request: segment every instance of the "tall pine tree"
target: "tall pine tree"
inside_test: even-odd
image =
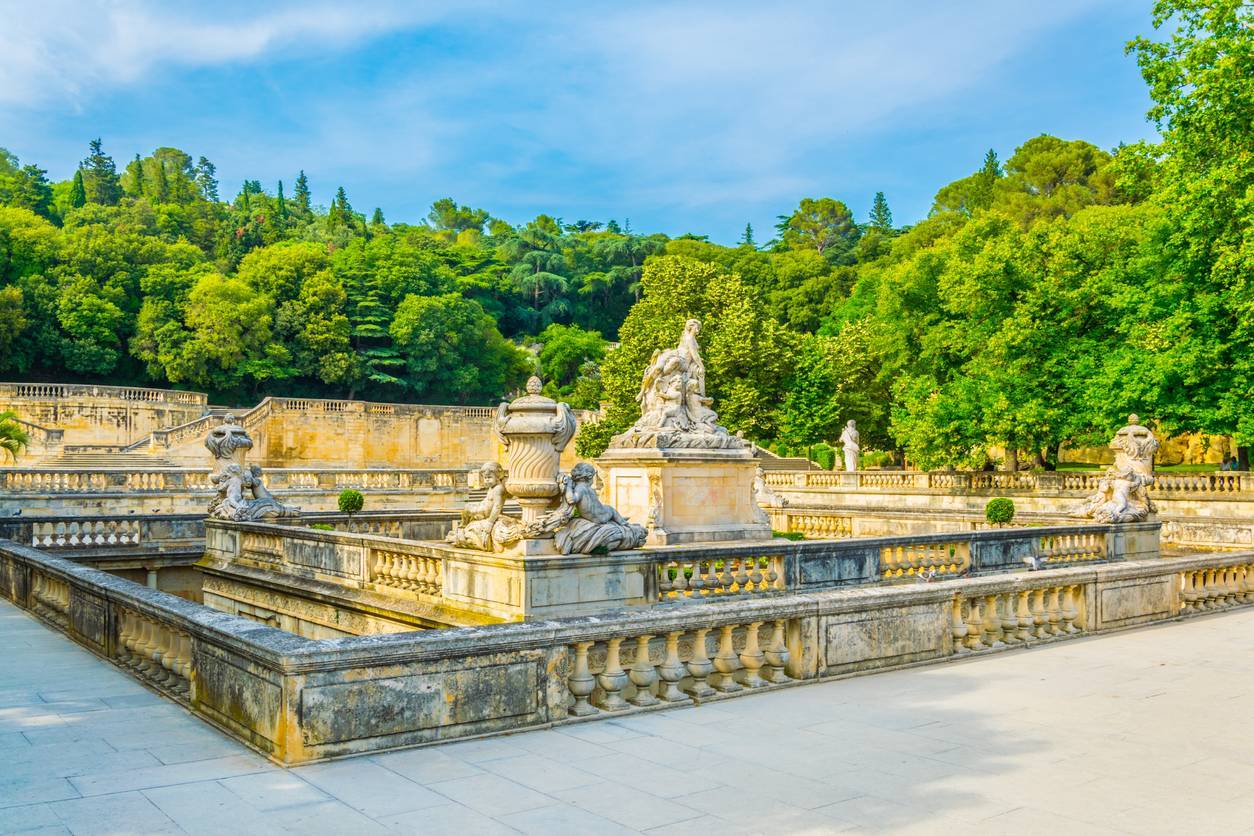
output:
[[[282,180],[278,181],[276,200],[276,215],[281,221],[285,221],[288,216],[287,202],[284,196],[284,188]]]
[[[892,231],[892,214],[885,197],[883,191],[878,191],[875,195],[870,215],[870,227],[885,232]]]
[[[739,244],[743,246],[756,247],[756,243],[753,230],[751,223],[747,223],[743,234]]]
[[[308,213],[311,211],[311,200],[307,177],[302,169],[295,182],[294,199],[297,205],[303,212]]]
[[[103,152],[101,138],[90,141],[90,153],[81,165],[87,201],[104,205],[116,205],[122,194],[122,190],[114,159]]]
[[[218,190],[218,182],[216,178],[216,167],[205,157],[201,155],[195,168],[195,181],[202,197],[208,201],[215,202],[219,201]]]

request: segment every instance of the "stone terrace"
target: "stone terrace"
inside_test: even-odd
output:
[[[278,768],[7,603],[0,600],[0,833],[387,833],[826,833],[830,832],[1091,833],[1233,833],[1254,831],[1254,711],[1253,610],[1236,610],[1153,627],[974,659],[777,691],[728,702],[294,768]]]

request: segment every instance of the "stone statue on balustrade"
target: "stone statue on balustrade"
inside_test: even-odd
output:
[[[453,546],[483,551],[500,552],[522,538],[522,525],[519,521],[504,514],[503,510],[507,495],[504,483],[506,474],[503,468],[497,462],[487,462],[482,465],[479,472],[483,487],[487,488],[487,493],[483,500],[467,507],[462,512],[461,524],[455,525],[444,540]]]
[[[557,551],[562,554],[587,554],[638,548],[646,543],[647,531],[643,526],[629,522],[615,509],[601,502],[595,489],[596,469],[590,464],[582,462],[574,466],[569,474],[560,478],[562,492],[559,505],[539,522],[540,531],[551,532]]]
[[[467,509],[463,523],[451,531],[445,539],[454,546],[485,551],[513,550],[525,554],[580,554],[640,547],[646,538],[645,529],[624,519],[616,510],[600,502],[595,489],[596,469],[584,462],[575,466],[568,477],[559,474],[560,454],[573,437],[578,425],[570,406],[541,395],[542,384],[537,377],[529,379],[526,395],[499,406],[493,428],[509,459],[508,469],[489,462],[480,471],[489,491],[482,503]],[[502,513],[504,502],[513,497],[522,507],[522,520],[515,520]]]
[[[765,474],[761,466],[757,466],[753,483],[753,495],[756,512],[755,517],[758,521],[766,524],[770,524],[770,517],[765,509],[776,509],[788,506],[788,500],[776,494],[766,480]]]
[[[844,467],[845,471],[856,471],[859,465],[860,441],[860,434],[857,429],[855,420],[848,420],[840,438],[843,449]]]
[[[209,517],[237,521],[253,521],[265,519],[299,516],[299,508],[282,504],[266,488],[262,479],[262,471],[259,466],[246,464],[245,457],[254,444],[243,426],[239,424],[233,415],[226,415],[221,424],[211,429],[205,440],[205,446],[213,457],[213,471],[209,479],[217,492],[209,507]]]
[[[609,445],[611,449],[644,448],[740,449],[746,447],[743,439],[728,432],[726,428],[718,424],[718,416],[711,407],[712,399],[706,395],[704,365],[696,338],[700,331],[699,320],[688,319],[676,348],[655,351],[643,376],[641,386],[636,398],[641,407],[641,417],[629,430],[612,438]]]
[[[1148,489],[1155,481],[1153,470],[1154,453],[1159,449],[1159,442],[1151,430],[1141,425],[1138,416],[1129,415],[1129,424],[1117,432],[1109,445],[1115,452],[1115,461],[1099,481],[1098,490],[1075,508],[1076,515],[1107,523],[1139,522],[1148,519],[1157,509],[1148,494]]]

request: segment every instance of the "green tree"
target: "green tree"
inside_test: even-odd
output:
[[[300,170],[295,185],[293,196],[297,206],[305,214],[311,213],[311,196],[307,178],[303,170]]]
[[[823,254],[829,251],[840,253],[852,247],[858,236],[858,231],[851,212],[843,202],[829,198],[804,198],[794,212],[787,216],[781,216],[777,228],[785,245],[793,249],[809,248]]]
[[[215,202],[219,201],[218,190],[218,181],[216,177],[216,168],[213,163],[202,155],[197,162],[195,170],[195,182],[201,196],[206,201]]]
[[[89,143],[89,154],[80,167],[83,176],[86,198],[88,202],[111,206],[116,205],[123,193],[113,158],[103,152],[101,139],[97,138]]]
[[[69,206],[72,208],[78,208],[86,204],[87,199],[82,169],[79,168],[75,171],[69,196]]]
[[[1171,234],[1162,241],[1163,251],[1188,290],[1189,305],[1196,313],[1183,335],[1193,344],[1221,346],[1220,354],[1172,411],[1174,420],[1189,418],[1197,430],[1236,433],[1245,460],[1254,437],[1254,417],[1248,407],[1254,388],[1254,242],[1254,112],[1254,7],[1239,0],[1159,0],[1153,6],[1153,25],[1165,38],[1139,37],[1130,43],[1153,102],[1149,114],[1163,139],[1159,147],[1135,146],[1128,156],[1152,169],[1157,187],[1152,199],[1166,210]]]
[[[428,221],[436,230],[447,231],[458,233],[469,230],[482,231],[483,226],[489,220],[489,214],[484,210],[471,208],[463,205],[459,205],[451,198],[442,198],[433,203],[427,217]]]
[[[870,228],[889,233],[893,227],[892,214],[884,194],[881,190],[875,194],[870,214]]]
[[[391,336],[405,356],[408,383],[415,393],[423,397],[453,400],[460,403],[493,401],[502,397],[525,378],[529,365],[524,354],[501,336],[492,319],[478,303],[453,292],[437,296],[406,296],[398,308],[390,329]]]

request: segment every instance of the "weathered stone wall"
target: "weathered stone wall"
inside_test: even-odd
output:
[[[628,613],[611,611],[597,617],[313,640],[212,610],[13,543],[0,543],[0,593],[278,762],[288,764],[698,702],[713,702],[770,688],[1045,643],[1254,603],[1254,553],[1154,560],[912,584],[745,598],[734,596]]]

